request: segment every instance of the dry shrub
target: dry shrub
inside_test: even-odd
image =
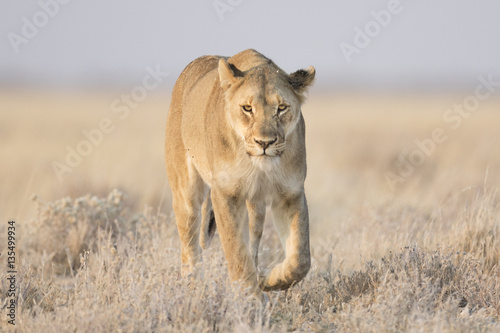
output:
[[[476,331],[494,327],[500,316],[498,311],[499,301],[498,297],[490,302],[478,302],[477,297],[471,298],[470,290],[480,291],[483,295],[489,292],[498,293],[498,285],[493,289],[490,282],[494,281],[498,284],[498,277],[490,277],[490,281],[481,281],[477,275],[477,266],[473,260],[460,259],[454,252],[446,254],[441,251],[427,251],[412,246],[397,254],[392,254],[382,260],[379,265],[380,279],[376,282],[376,287],[348,304],[343,304],[343,310],[339,315],[339,330],[371,332],[390,331],[454,331],[459,328],[466,331]],[[355,285],[363,282],[352,281]]]
[[[30,230],[35,234],[30,238],[34,239],[33,249],[39,253],[46,253],[56,268],[57,274],[72,272],[80,267],[80,255],[86,251],[95,250],[97,245],[104,242],[109,246],[115,243],[118,233],[128,230],[130,225],[126,218],[126,211],[123,204],[123,193],[115,188],[105,199],[89,195],[72,200],[68,197],[51,202],[44,202],[34,196],[37,207],[37,217]]]
[[[280,295],[278,304],[280,316],[273,315],[273,319],[278,318],[287,324],[289,330],[304,329],[318,331],[328,330],[370,332],[382,332],[432,330],[455,332],[458,328],[467,331],[479,331],[489,328],[497,327],[500,316],[500,280],[497,268],[490,276],[482,273],[480,263],[474,259],[464,257],[451,250],[426,250],[415,245],[390,254],[375,262],[367,262],[364,269],[345,274],[337,270],[318,270],[309,275],[296,289]]]

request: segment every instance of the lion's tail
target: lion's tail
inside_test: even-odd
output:
[[[202,249],[207,249],[209,246],[214,234],[215,234],[216,228],[215,218],[212,206],[210,190],[202,206],[201,234],[200,235],[200,245]]]

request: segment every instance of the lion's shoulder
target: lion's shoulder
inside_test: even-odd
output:
[[[182,72],[178,79],[176,84],[183,87],[184,91],[186,88],[188,89],[194,85],[209,73],[217,70],[218,62],[222,57],[220,56],[209,55],[205,55],[198,58],[189,63]]]

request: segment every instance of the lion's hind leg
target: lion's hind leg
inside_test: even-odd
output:
[[[203,203],[208,191],[208,187],[203,181],[201,177],[188,160],[185,166],[183,163],[178,161],[176,165],[175,169],[170,169],[169,180],[173,196],[173,208],[181,244],[182,275],[187,276],[195,273],[195,266],[201,259],[201,249],[199,244],[200,240],[201,210]],[[183,171],[188,169],[188,173]]]
[[[201,234],[200,235],[200,245],[203,250],[208,248],[215,233],[216,229],[215,217],[212,206],[210,191],[209,191],[202,206]]]

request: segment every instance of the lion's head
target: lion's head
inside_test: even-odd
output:
[[[226,115],[233,129],[244,141],[247,154],[253,159],[279,158],[286,149],[287,137],[293,131],[301,116],[301,105],[304,99],[304,94],[313,81],[315,74],[315,69],[311,66],[306,70],[299,70],[291,74],[286,73],[269,60],[243,72],[225,59],[220,59],[218,69],[220,82],[225,94],[226,108]]]

